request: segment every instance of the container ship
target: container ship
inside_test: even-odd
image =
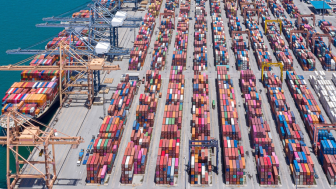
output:
[[[19,82],[14,82],[6,92],[2,98],[2,108],[1,113],[5,114],[15,109],[17,111],[26,116],[27,120],[33,119],[40,120],[53,108],[59,103],[59,80],[61,79],[63,87],[66,83],[66,76],[72,74],[68,71],[64,71],[60,74],[60,70],[23,70],[21,73],[21,78]],[[76,37],[70,38],[70,37],[65,30],[58,33],[58,36],[49,41],[45,47],[45,49],[52,52],[61,43],[70,44],[79,49],[85,50],[85,44]],[[55,55],[49,52],[47,53],[36,55],[29,64],[31,66],[52,66],[59,65],[59,55]],[[90,13],[86,10],[82,10],[73,14],[72,17],[88,17]],[[65,63],[68,64],[74,60],[66,56]],[[89,30],[85,30],[80,31],[83,36],[87,36]],[[0,122],[0,126],[4,128],[6,124]]]

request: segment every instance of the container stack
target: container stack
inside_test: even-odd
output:
[[[133,175],[138,174],[145,174],[148,156],[147,156],[150,146],[151,138],[153,130],[154,124],[154,119],[156,114],[158,99],[156,98],[154,93],[150,94],[152,95],[140,94],[139,99],[139,104],[136,109],[136,119],[133,123],[132,132],[130,137],[130,141],[127,146],[125,150],[124,155],[121,166],[122,173],[121,174],[121,184],[132,184],[133,180]]]
[[[31,66],[51,66],[55,64],[59,59],[59,56],[53,55],[42,54],[35,56],[33,60],[30,63]],[[27,72],[31,73],[32,72],[42,72],[40,71],[26,70],[27,71],[23,71],[27,73]],[[47,70],[43,72],[48,72]]]
[[[200,25],[204,26],[201,28],[196,28],[196,26],[195,26],[194,41],[194,52],[193,67],[194,71],[202,71],[206,69],[207,69],[207,40],[206,36],[207,30],[207,20],[206,20],[204,15],[205,11],[199,11],[205,8],[205,1],[201,1],[200,4],[196,4],[195,19],[195,25]]]
[[[301,75],[297,75],[295,71],[291,73],[287,71],[286,74],[286,82],[289,88],[294,99],[296,105],[300,113],[300,115],[304,123],[310,137],[313,141],[313,135],[315,128],[314,124],[316,124],[321,123],[321,124],[325,123],[325,121],[320,109],[310,89],[308,88],[303,76]],[[319,137],[321,137],[319,132]]]
[[[59,71],[31,71],[26,70],[21,72],[21,82],[17,82],[13,83],[11,87],[6,91],[5,95],[2,99],[2,113],[8,112],[15,109],[23,114],[26,114],[32,116],[36,116],[43,112],[48,105],[52,104],[56,97],[58,93],[59,81],[58,79],[59,75]],[[62,79],[64,84],[65,72],[62,70]]]
[[[220,7],[220,1],[218,0],[211,0],[211,7],[210,7],[212,22],[212,26],[213,44],[215,61],[215,65],[224,65],[228,67],[226,68],[229,68],[228,64],[229,62],[228,58],[229,58],[228,52],[226,46],[226,38],[224,30],[224,23],[221,18],[222,18]]]
[[[212,153],[210,148],[196,147],[192,147],[191,152],[191,158],[190,167],[191,165],[190,174],[190,182],[193,186],[198,184],[203,185],[208,185],[209,183],[209,174],[211,173],[212,169],[211,153]],[[198,142],[194,143],[197,144],[197,143]]]
[[[312,185],[314,181],[314,171],[307,175],[305,169],[298,169],[298,167],[314,167],[314,164],[310,156],[309,150],[304,141],[303,134],[299,126],[296,122],[297,118],[295,116],[294,112],[290,110],[290,106],[286,100],[284,93],[284,91],[281,87],[281,82],[277,76],[268,72],[264,77],[264,85],[267,89],[267,96],[270,102],[272,114],[276,117],[277,132],[280,138],[285,144],[285,152],[288,159],[290,168],[293,178],[294,182],[300,185]]]
[[[326,80],[325,77],[325,73],[322,71],[315,71],[315,75],[310,75],[309,80],[312,86],[324,109],[329,117],[329,118],[332,123],[336,123],[336,91],[335,86],[332,82],[331,80]],[[336,73],[333,73],[332,80],[335,81],[336,77]]]
[[[185,81],[183,73],[183,66],[186,64],[181,60],[174,60],[177,56],[173,56],[172,66],[171,67],[168,86],[167,95],[166,99],[161,132],[158,154],[156,162],[155,175],[155,183],[158,184],[173,185],[176,181],[174,175],[178,174],[179,167],[180,143],[183,112],[184,90]],[[188,44],[183,44],[188,43],[188,39],[189,19],[188,21],[190,7],[188,2],[183,1],[179,4],[182,9],[180,9],[179,17],[182,19],[178,19],[177,36],[180,36],[184,40],[185,40],[182,45],[182,41],[176,41],[174,46],[175,50],[180,55],[184,53],[186,57]]]
[[[236,60],[237,71],[238,70],[246,70],[250,68],[249,57],[248,53],[249,51],[248,41],[244,39],[243,35],[239,34],[234,35],[236,36],[232,36],[234,40],[233,41],[232,48],[234,52]]]
[[[78,12],[76,12],[72,14],[72,17],[75,18],[90,18],[90,10],[81,10]]]
[[[104,7],[109,8],[107,9],[112,8],[113,8],[116,2],[117,1],[111,0],[99,0],[100,4],[104,5]]]
[[[228,72],[226,67],[217,67],[217,99],[219,99],[218,106],[220,113],[220,131],[223,137],[223,143],[222,143],[224,163],[225,181],[226,184],[235,185],[243,185],[246,168],[245,162],[244,151],[242,144],[242,139],[240,129],[238,122],[238,115],[235,96],[236,96],[233,86],[233,82],[231,78],[227,73]]]
[[[115,116],[108,116],[104,118],[104,119],[100,127],[98,136],[95,140],[93,146],[93,155],[89,156],[86,166],[87,166],[87,177],[86,182],[90,183],[105,184],[106,175],[111,174],[113,167],[114,162],[116,158],[118,152],[124,129],[126,119],[121,119]]]
[[[272,3],[271,6],[271,11],[275,18],[278,18],[282,20],[284,18],[286,18],[285,13],[285,11],[280,4]]]
[[[332,43],[335,47],[336,45],[336,36],[334,35],[336,32],[336,28],[335,26],[331,26],[333,25],[328,21],[322,20],[318,22],[318,24],[320,28],[324,33],[329,34],[330,34],[330,35],[332,38]]]
[[[330,140],[325,140],[325,139],[320,141],[320,145],[318,148],[319,159],[321,163],[322,167],[324,171],[327,176],[328,182],[329,180],[330,185],[336,185],[335,179],[336,169],[336,161],[335,157],[336,153],[336,143],[334,139]]]
[[[314,29],[314,27],[311,23],[310,25],[309,22],[308,18],[300,18],[302,19],[299,27],[298,25],[297,18],[295,21],[295,26],[300,30],[308,29],[306,30],[311,31],[315,30]]]
[[[301,14],[298,8],[293,2],[293,0],[281,0],[282,5],[286,10],[288,14],[289,14],[291,18],[297,18],[297,16]]]
[[[160,27],[160,31],[156,41],[155,41],[154,45],[154,49],[152,53],[151,69],[153,70],[156,69],[160,70],[164,68],[165,66],[166,56],[168,51],[168,47],[171,41],[172,32],[173,26],[174,28],[173,23],[171,20],[171,18],[166,18],[162,20],[161,19]]]
[[[181,3],[180,7],[180,11],[177,26],[177,32],[175,40],[173,56],[172,65],[181,66],[184,68],[186,67],[187,54],[188,42],[189,18],[189,14],[190,8],[189,3],[185,2],[187,3]],[[203,38],[203,42],[205,41],[206,43],[206,39]],[[197,45],[199,45],[199,47],[201,47],[201,43]],[[201,20],[205,18],[204,17],[199,19]]]
[[[296,105],[299,110],[301,117],[304,121],[305,126],[312,141],[314,139],[315,125],[313,124],[324,124],[325,122],[324,117],[322,116],[320,108],[314,98],[313,94],[307,86],[303,76],[301,75],[297,75],[296,72],[291,73],[286,71],[286,82],[289,88],[294,99]],[[321,149],[325,147],[321,145],[328,145],[326,144],[322,144],[322,140],[335,140],[332,134],[328,130],[320,129],[317,134],[318,140],[317,144],[318,154],[318,159],[323,162],[325,157],[324,154],[327,154],[321,152]],[[332,170],[329,169],[329,164],[324,169],[328,177],[328,175]],[[328,153],[328,149],[326,152]]]
[[[148,13],[151,13],[155,18],[159,16],[160,11],[162,3],[162,1],[158,0],[151,0],[148,7]]]
[[[191,130],[192,136],[192,140],[209,140],[210,134],[210,125],[209,96],[208,79],[208,75],[202,74],[204,75],[199,74],[195,75],[192,81],[193,83],[193,87],[192,108],[192,125]]]
[[[230,36],[232,33],[232,31],[240,31],[242,30],[241,23],[240,19],[237,17],[235,17],[231,15],[229,17],[229,22],[228,24]]]
[[[258,67],[261,69],[262,63],[265,62],[271,62],[271,55],[263,39],[263,35],[261,31],[259,30],[258,25],[256,20],[252,19],[247,19],[246,22],[246,28],[249,29],[250,33],[250,39],[252,48],[255,52],[254,53],[255,59],[256,57]],[[270,69],[269,67],[265,67],[264,70],[268,70]]]
[[[278,185],[279,179],[279,163],[278,158],[275,153],[275,150],[273,141],[273,137],[270,131],[270,127],[263,115],[261,95],[258,91],[256,87],[256,78],[251,70],[242,70],[240,73],[240,85],[241,89],[245,102],[245,108],[247,112],[248,125],[250,128],[250,133],[252,141],[252,144],[254,148],[258,174],[260,185]]]
[[[179,148],[180,143],[181,133],[183,105],[184,85],[184,78],[180,80],[173,79],[177,77],[182,78],[182,72],[183,68],[180,66],[172,66],[170,78],[168,86],[166,102],[163,121],[162,124],[161,134],[159,146],[159,150],[156,165],[155,183],[160,184],[165,184],[174,185],[174,175],[178,174],[178,170],[180,147]]]
[[[292,48],[294,55],[304,71],[314,71],[315,69],[316,62],[315,59],[314,54],[309,50],[307,48],[302,35],[294,34],[292,37]],[[290,38],[289,31],[288,32],[285,36],[286,36],[288,42],[290,43]],[[290,23],[293,27],[292,22],[290,22]]]
[[[107,153],[104,155],[99,155],[99,153],[95,153],[91,156],[89,156],[86,166],[87,170],[87,179],[86,177],[87,183],[91,183],[104,184],[106,179],[107,179],[106,175],[111,173],[113,166],[114,161],[115,159],[115,155],[111,153]]]
[[[237,15],[237,6],[236,2],[232,1],[223,1],[223,3],[227,2],[226,3],[225,5],[224,3],[226,15],[229,19],[230,16],[236,17]]]
[[[160,92],[161,88],[162,81],[161,79],[161,75],[160,75],[158,70],[153,71],[151,70],[147,70],[146,74],[145,91],[146,93],[155,94],[159,92]]]
[[[311,36],[309,36],[310,40],[309,38],[310,49],[314,49],[314,53],[321,63],[324,69],[328,71],[335,71],[336,65],[335,66],[336,57],[330,50],[326,44],[321,37],[315,38],[315,44],[314,48],[312,45],[313,45]]]
[[[132,49],[130,54],[129,65],[128,70],[138,70],[138,72],[143,65],[146,58],[147,53],[151,39],[155,26],[155,19],[153,15],[149,13],[147,13],[144,18],[142,25],[139,29],[138,35],[136,37],[133,48]]]
[[[112,116],[120,116],[123,118],[125,117],[127,113],[131,106],[134,97],[137,84],[137,81],[130,81],[130,83],[127,76],[125,81],[121,82],[117,85],[117,89],[111,98],[111,102],[109,107],[108,110],[108,114]]]
[[[267,38],[270,43],[271,48],[272,48],[276,55],[276,57],[278,61],[283,63],[284,67],[284,70],[289,70],[289,71],[293,70],[293,58],[289,50],[288,46],[285,45],[285,42],[281,35],[281,33],[279,29],[276,25],[275,23],[267,23],[266,27],[267,31]]]

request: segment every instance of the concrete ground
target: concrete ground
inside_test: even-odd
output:
[[[82,136],[86,141],[76,149],[70,149],[70,146],[61,145],[56,147],[56,165],[58,178],[53,188],[139,188],[167,188],[167,186],[159,186],[154,183],[156,156],[157,158],[158,147],[161,131],[161,122],[163,118],[164,106],[168,85],[169,74],[176,34],[174,30],[167,57],[166,68],[159,72],[162,76],[163,81],[161,89],[162,97],[159,101],[146,170],[143,181],[136,185],[123,186],[120,184],[121,168],[121,161],[127,144],[130,140],[131,129],[131,124],[135,118],[135,108],[138,104],[138,95],[135,96],[133,103],[128,116],[128,122],[125,128],[122,140],[110,179],[107,186],[88,186],[85,184],[86,172],[86,166],[77,167],[76,163],[80,149],[86,149],[90,141],[92,136],[97,134],[102,121],[99,117],[104,117],[103,109],[102,105],[94,106],[90,109],[85,108],[82,101],[73,101],[68,108],[63,108],[57,116],[58,122],[50,124],[56,129],[72,136]],[[189,38],[187,56],[187,65],[186,69],[183,73],[186,79],[185,84],[184,110],[182,130],[180,161],[179,172],[177,184],[177,188],[197,188],[189,184],[188,180],[188,176],[185,170],[185,163],[183,157],[188,158],[188,141],[191,137],[190,130],[190,121],[192,117],[190,112],[191,106],[192,84],[191,80],[194,74],[192,69],[194,25],[194,19],[189,22]],[[260,80],[260,73],[254,56],[252,50],[249,51],[250,62],[250,66],[257,78],[257,88],[262,90],[261,96],[263,103],[263,110],[264,116],[270,125],[276,152],[280,162],[280,168],[281,186],[274,186],[280,188],[296,188],[290,175],[289,167],[286,163],[283,146],[276,131],[275,123],[270,112],[270,105],[266,97],[265,91]],[[216,79],[216,73],[214,62],[212,43],[212,35],[209,1],[206,3],[207,19],[207,29],[208,69],[204,72],[209,75],[209,94],[210,102],[217,99],[215,79]],[[236,95],[237,107],[239,119],[239,124],[241,128],[244,150],[252,154],[251,144],[249,141],[249,132],[245,118],[245,110],[243,104],[243,100],[240,95]],[[225,31],[230,61],[229,59],[230,69],[229,74],[233,80],[234,89],[236,94],[240,94],[239,81],[239,71],[236,70],[234,54],[231,48],[231,40],[227,25],[225,24]],[[268,187],[260,186],[257,177],[256,166],[254,160],[254,156],[251,155],[246,158],[246,172],[253,177],[247,177],[247,185],[239,188],[273,188],[273,186]],[[136,72],[138,71],[127,71],[128,65],[128,58],[124,58],[123,61],[118,61],[113,64],[120,64],[121,70],[106,74],[105,78],[114,78],[114,83],[107,86],[111,88],[110,93],[104,96],[109,97],[114,92],[122,73]],[[281,85],[285,91],[285,96],[295,114],[298,123],[304,134],[304,141],[311,148],[311,141],[305,129],[301,118],[286,84]],[[228,187],[233,188],[238,186],[228,186],[224,184],[222,168],[221,154],[219,154],[219,174],[212,173],[212,185],[204,188],[224,188]],[[134,39],[133,33],[130,29],[119,29],[119,45],[123,47],[132,48]],[[319,177],[317,180],[317,188],[331,188],[321,167],[315,155],[312,155],[316,171]],[[304,75],[306,81],[317,101],[327,122],[330,123],[328,118],[308,80],[309,75],[313,72],[304,72],[294,56],[294,69],[299,74]],[[219,139],[219,127],[217,109],[217,105],[215,110],[210,109],[211,121],[211,136]],[[24,187],[41,188],[45,187],[41,180],[29,179],[24,179],[17,186]],[[144,67],[139,72],[141,78],[149,68],[152,57],[148,54],[145,61]],[[310,10],[305,3],[294,0],[295,3],[299,8],[303,14],[309,14]],[[158,29],[159,22],[157,17],[155,30],[151,40],[149,52],[152,52]],[[195,11],[195,2],[191,0],[190,17],[194,17]],[[38,153],[35,149],[28,160],[39,160]],[[228,22],[224,9],[224,3],[221,2],[222,15],[224,23]],[[131,14],[135,16],[144,16],[146,11],[140,12],[127,11]],[[25,173],[37,173],[33,168],[25,167],[24,169]],[[325,18],[336,26],[336,18],[329,16]],[[268,47],[270,52],[273,53],[265,36],[264,37],[265,43]],[[317,70],[323,70],[321,64],[317,61]],[[279,75],[280,72],[278,68],[275,68],[271,71]],[[142,84],[138,93],[139,95],[145,90]],[[160,13],[163,12],[165,1],[163,1]],[[243,21],[240,11],[238,9],[238,17]],[[331,72],[327,72],[327,79],[331,78]],[[110,100],[106,100],[105,105],[107,109]],[[273,62],[276,60],[272,53]],[[43,171],[44,166],[39,166]],[[176,14],[180,10],[176,8]],[[244,31],[246,26],[242,25]],[[332,47],[334,53],[336,48]],[[263,28],[260,24],[258,28]],[[274,19],[273,14],[270,18]]]

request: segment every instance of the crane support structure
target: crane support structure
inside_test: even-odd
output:
[[[55,154],[55,145],[71,145],[75,147],[84,142],[83,137],[72,137],[60,132],[33,119],[30,119],[15,110],[14,110],[0,116],[0,120],[6,130],[6,136],[0,137],[0,144],[6,145],[7,151],[7,164],[6,168],[7,186],[8,189],[14,189],[19,179],[29,178],[27,179],[37,178],[44,179],[46,188],[51,189],[57,178]],[[19,146],[34,147],[38,149],[43,149],[44,160],[35,161],[33,160],[28,160],[21,155],[19,151]],[[38,172],[38,174],[26,174],[22,169],[29,166]],[[11,171],[10,164],[10,154],[13,154],[16,167],[16,171]],[[45,131],[41,130],[39,126],[34,125],[33,121],[38,124],[47,128]],[[36,167],[35,164],[45,164],[44,170]],[[58,137],[59,133],[65,136],[63,137]],[[50,144],[52,148],[50,152],[49,148]],[[25,166],[21,167],[20,168],[20,164]]]
[[[259,9],[253,8],[255,9],[248,8],[246,9],[244,9],[244,19],[246,23],[247,10],[248,11],[255,11],[257,13],[258,17],[258,26],[259,24],[260,17],[260,13]]]
[[[281,81],[283,81],[283,63],[281,62],[270,63],[268,62],[264,62],[262,63],[261,72],[261,79],[263,82],[264,74],[264,67],[267,66],[267,67],[271,66],[275,66],[280,67],[281,75]]]
[[[312,12],[311,14],[302,15],[298,15],[297,19],[298,25],[298,29],[299,29],[302,19],[302,18],[307,17],[312,17],[313,19],[313,26],[315,29],[315,16]]]
[[[336,130],[336,124],[314,124],[314,132],[313,136],[314,148],[315,155],[317,155],[317,148],[318,132],[320,130],[326,130],[330,131],[332,130]]]
[[[309,33],[307,29],[303,30],[291,30],[290,33],[290,44],[289,45],[291,46],[291,50],[293,48],[293,44],[292,39],[294,33],[303,33],[301,34],[306,33],[307,35],[307,39],[306,40],[308,44],[308,39],[307,41],[309,34]]]
[[[250,34],[249,29],[244,30],[246,31],[232,31],[232,43],[234,43],[234,40],[235,34],[247,34],[248,36],[248,46],[250,49]]]
[[[61,43],[58,48],[60,56],[60,64],[57,66],[40,66],[38,65],[34,66],[14,65],[0,66],[0,71],[12,71],[35,70],[59,70],[60,75],[59,78],[62,78],[61,74],[62,70],[67,71],[78,71],[83,72],[87,74],[87,84],[75,84],[78,86],[81,85],[81,87],[87,87],[88,91],[84,93],[84,91],[79,93],[66,91],[67,88],[72,86],[66,85],[64,89],[62,89],[63,85],[62,84],[62,79],[59,79],[59,91],[60,103],[61,107],[64,102],[68,97],[68,95],[73,94],[79,94],[88,95],[88,107],[91,107],[93,100],[94,94],[94,90],[95,82],[100,82],[100,78],[94,78],[94,74],[97,75],[96,72],[102,70],[120,70],[119,65],[106,65],[104,58],[92,58],[86,61],[81,58],[77,59],[79,62],[70,62],[74,65],[67,65],[65,59],[65,53],[71,53],[75,57],[80,57],[72,48],[72,51],[69,51],[69,46]],[[82,78],[84,74],[77,76],[77,79]],[[70,84],[74,84],[76,83],[68,83]],[[63,100],[63,95],[65,97]]]
[[[326,34],[314,33],[312,36],[312,47],[311,49],[314,54],[314,49],[316,38],[321,37],[327,37],[328,39],[328,44],[329,50],[331,50],[332,36],[331,38],[330,34]],[[308,45],[307,46],[309,45],[309,40],[307,40]]]
[[[217,159],[219,158],[218,155],[219,154],[218,141],[216,139],[213,139],[209,140],[189,140],[189,157],[188,168],[190,171],[191,167],[191,148],[194,147],[209,147],[213,148],[216,147],[216,168],[215,170],[218,176],[219,169],[218,171],[218,164],[219,160]]]
[[[271,22],[275,22],[279,23],[280,27],[280,33],[281,35],[282,27],[282,21],[279,19],[275,20],[265,20],[265,26],[264,24],[265,30],[265,35],[267,31],[266,25],[267,27],[267,23]]]
[[[239,4],[240,6],[241,11],[242,10],[242,6],[245,5],[253,5],[255,9],[256,7],[257,9],[256,4],[257,3],[244,2],[240,2]],[[238,4],[237,3],[237,5],[238,5]]]
[[[175,26],[175,17],[174,13],[160,13],[159,17],[159,21],[161,24],[161,16],[172,16],[174,19],[174,28]]]

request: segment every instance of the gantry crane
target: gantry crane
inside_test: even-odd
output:
[[[142,21],[142,17],[126,17],[124,21],[133,22],[131,23],[123,23],[123,25],[113,26],[112,21],[119,13],[113,14],[106,8],[98,2],[93,3],[88,5],[91,13],[89,18],[53,17],[46,18],[42,20],[54,22],[56,21],[62,23],[51,23],[37,24],[36,27],[65,27],[67,32],[69,36],[69,45],[68,52],[73,52],[67,54],[71,58],[74,53],[81,56],[99,55],[112,56],[110,57],[130,54],[130,49],[120,48],[118,46],[118,28],[134,28],[134,39],[135,37],[135,28],[139,27],[140,25],[134,22]],[[52,55],[59,55],[59,51],[53,51],[53,49],[42,50],[30,49],[19,49],[9,50],[8,49],[7,54],[33,54],[46,53]],[[93,70],[94,86],[94,92],[98,92],[100,87],[100,70]],[[75,35],[79,40],[83,42],[85,46],[85,50],[78,49],[73,43]],[[101,44],[104,46],[108,46],[106,52],[96,52],[96,47]],[[82,35],[81,31],[86,28],[89,30],[89,34],[87,37]],[[106,35],[109,31],[110,35]]]
[[[302,15],[298,15],[297,20],[297,25],[298,23],[297,27],[299,30],[300,28],[299,29],[302,20],[302,18],[308,17],[312,17],[313,19],[313,26],[315,29],[315,16],[312,12],[311,14]]]
[[[93,72],[101,70],[120,70],[119,65],[109,65],[105,64],[105,60],[102,58],[96,58],[92,56],[89,56],[89,60],[87,61],[82,58],[73,50],[69,52],[69,46],[65,44],[60,43],[58,48],[60,56],[60,64],[53,66],[40,66],[38,65],[34,66],[14,65],[0,66],[0,71],[11,71],[34,70],[59,70],[60,76],[59,83],[59,87],[60,105],[62,105],[67,98],[69,94],[75,94],[88,95],[88,107],[91,107],[93,99],[94,93],[94,86],[96,81],[93,80]],[[61,75],[62,70],[67,71],[80,71],[85,73],[78,74],[76,79],[82,78],[87,73],[87,84],[75,84],[75,81],[71,81],[67,83],[64,89],[62,89],[62,79]],[[88,87],[88,91],[78,92],[68,92],[66,89],[69,87]],[[66,53],[70,53],[78,62],[71,62],[72,65],[67,65],[65,59]],[[100,82],[100,78],[98,78],[98,82]],[[63,95],[66,97],[63,99]]]
[[[293,45],[292,38],[294,33],[303,33],[301,34],[306,33],[307,35],[306,42],[309,43],[308,40],[309,33],[307,29],[303,29],[305,30],[291,30],[290,33],[290,44],[288,44],[292,47],[290,48],[293,49]]]
[[[262,63],[261,72],[261,79],[263,82],[264,74],[264,67],[267,66],[267,67],[272,66],[276,66],[280,68],[281,80],[282,83],[283,81],[283,63],[281,62],[269,63],[271,62],[264,62]]]
[[[281,35],[282,27],[282,21],[279,19],[275,20],[265,20],[265,24],[264,27],[265,31],[264,31],[266,35],[267,30],[267,26],[266,28],[267,24],[267,23],[271,22],[275,22],[279,23],[280,27],[280,31],[279,29]]]
[[[118,47],[118,28],[137,28],[141,26],[134,22],[142,21],[142,17],[127,17],[124,21],[132,23],[125,23],[117,26],[113,25],[112,21],[119,13],[112,14],[111,12],[98,2],[93,3],[95,4],[89,4],[90,12],[90,18],[69,18],[51,17],[43,19],[45,21],[58,21],[62,23],[47,23],[37,24],[36,27],[54,27],[69,28],[68,31],[70,34],[70,38],[72,34],[76,36],[83,41],[86,45],[88,43],[94,46],[97,42],[97,36],[101,40],[109,40],[111,47]],[[80,35],[80,33],[75,30],[77,28],[88,28],[89,31],[88,42],[86,42],[84,37]],[[104,35],[104,31],[99,31],[99,29],[109,30],[110,36]],[[93,51],[93,48],[90,50]]]
[[[243,5],[253,5],[254,6],[254,8],[258,8],[256,7],[256,3],[253,2],[251,3],[251,2],[240,2],[239,6],[240,5],[240,8],[242,12],[242,7]],[[237,6],[238,6],[238,5]],[[238,8],[238,7],[237,7]]]
[[[247,13],[246,15],[247,11],[252,11],[250,12],[255,11],[257,13],[258,17],[258,26],[259,24],[260,14],[259,9],[253,8],[255,9],[248,8],[246,9],[244,9],[244,21],[246,24],[246,19]]]
[[[172,26],[175,26],[175,16],[173,12],[171,13],[160,13],[159,17],[159,21],[161,24],[161,16],[172,16],[174,19],[174,25]]]
[[[217,174],[218,176],[219,171],[218,164],[219,160],[218,153],[219,153],[218,142],[216,139],[211,139],[209,140],[189,140],[189,157],[188,168],[188,172],[190,171],[191,167],[191,151],[192,147],[196,147],[209,148],[216,148],[216,167],[215,171]]]
[[[232,43],[233,45],[234,41],[235,34],[247,34],[248,36],[248,46],[250,49],[250,34],[249,29],[244,30],[246,31],[232,31]]]
[[[315,41],[317,37],[327,37],[328,39],[328,43],[329,41],[328,46],[330,51],[331,50],[332,36],[331,38],[330,34],[321,34],[317,32],[318,33],[315,33],[313,34],[311,40],[312,38],[312,47],[311,49],[314,54],[314,48],[315,50],[314,45],[315,47]],[[307,46],[309,46],[309,40],[307,36],[308,41],[307,39]]]
[[[55,145],[72,145],[77,148],[79,144],[84,142],[83,137],[72,137],[60,132],[37,121],[26,117],[15,110],[8,112],[0,117],[0,121],[2,122],[2,126],[6,128],[6,136],[0,136],[0,145],[6,145],[7,156],[6,157],[6,165],[7,189],[13,189],[19,180],[19,179],[32,178],[39,178],[44,179],[46,187],[50,189],[52,188],[54,183],[57,178],[55,155]],[[43,149],[44,160],[40,161],[28,160],[18,153],[21,146],[30,147],[34,147],[38,149]],[[30,166],[40,174],[27,174],[23,171],[24,166],[20,167],[20,165]],[[15,158],[15,174],[10,168],[10,153],[12,153]],[[34,164],[44,164],[46,170],[38,169]],[[45,131],[41,130],[39,126],[34,125],[33,121],[38,124],[47,128]],[[50,144],[52,148],[51,152],[49,152],[49,148]],[[64,135],[63,137],[57,136],[60,134]],[[52,166],[52,169],[49,167]]]
[[[316,156],[317,154],[317,148],[318,132],[320,130],[326,130],[330,131],[332,130],[336,130],[336,124],[314,124],[314,132],[313,137],[314,151]]]

